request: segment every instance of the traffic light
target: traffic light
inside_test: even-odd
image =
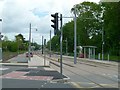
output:
[[[51,14],[51,16],[55,19],[51,20],[54,24],[50,26],[54,28],[54,34],[56,35],[58,31],[58,13],[54,13],[56,14]]]

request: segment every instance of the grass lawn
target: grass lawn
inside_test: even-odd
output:
[[[2,54],[3,62],[5,62],[9,59],[18,55],[18,53],[16,52],[10,52],[6,51],[8,52],[3,52]]]
[[[109,55],[109,60],[112,61],[120,61],[120,56],[117,56]],[[108,55],[106,53],[104,56],[104,60],[108,60]],[[96,59],[98,59],[98,55],[96,55]],[[102,55],[101,54],[100,59],[102,59]]]
[[[2,48],[2,42],[0,40],[0,48]]]
[[[2,53],[3,62],[5,62],[9,59],[14,57],[18,55],[18,52],[12,52],[6,51]],[[25,52],[26,51],[20,51],[19,53],[21,54]]]
[[[120,56],[109,55],[109,60],[112,61],[119,61],[120,63]],[[104,60],[108,61],[106,60],[108,60],[108,55],[106,53],[104,56]],[[74,53],[69,53],[69,56],[74,56]],[[98,55],[96,55],[95,58],[98,59]],[[100,59],[102,59],[102,55],[100,55]]]

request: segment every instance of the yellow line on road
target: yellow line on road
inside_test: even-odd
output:
[[[77,82],[71,82],[72,85],[76,88],[83,88],[85,87],[81,87]]]
[[[112,88],[117,88],[118,88],[118,84],[117,87],[116,86],[116,84],[101,84],[102,86],[106,86],[107,87],[108,86]]]

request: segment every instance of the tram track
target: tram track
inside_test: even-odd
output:
[[[92,72],[85,70],[82,69],[77,67],[73,67],[76,68],[85,72],[89,73],[93,75],[99,76],[100,77],[111,81],[115,83],[117,82],[111,78],[103,76],[103,75],[98,74],[94,73],[94,75]],[[70,71],[68,68],[62,67],[65,69],[68,71],[69,71],[75,74],[76,75],[80,76],[87,80],[88,80],[93,83],[102,87],[105,87],[103,86],[98,83],[97,83],[94,81],[88,78],[86,78],[86,77],[75,72],[73,72],[75,71],[71,69]],[[59,67],[61,66],[57,64],[52,61],[52,63],[50,60],[50,62],[58,67]],[[57,62],[56,60],[55,62]],[[68,65],[67,64],[67,66],[68,66]]]

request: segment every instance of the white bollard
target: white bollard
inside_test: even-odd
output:
[[[109,60],[109,53],[108,55],[108,62]]]
[[[98,60],[100,60],[100,53],[98,53]]]

